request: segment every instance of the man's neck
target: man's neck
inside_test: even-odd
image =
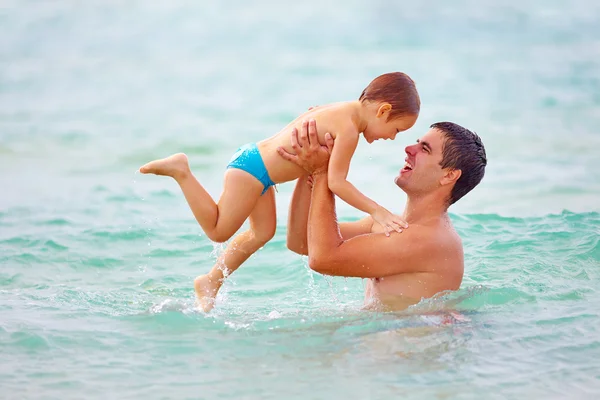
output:
[[[404,210],[403,217],[408,224],[414,223],[423,224],[441,219],[447,217],[447,211],[448,207],[446,201],[439,197],[439,193],[430,193],[426,195],[409,195]]]

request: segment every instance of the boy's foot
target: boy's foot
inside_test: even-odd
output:
[[[210,274],[206,274],[197,277],[194,281],[194,286],[199,303],[204,312],[210,312],[214,306],[216,296],[221,285],[221,279],[217,279],[211,278]]]
[[[188,158],[184,153],[177,153],[166,158],[155,160],[146,164],[139,169],[140,173],[145,174],[153,174],[173,177],[174,178],[185,175],[190,171],[189,167]]]

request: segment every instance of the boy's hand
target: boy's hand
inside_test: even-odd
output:
[[[379,205],[371,217],[382,226],[387,237],[391,232],[396,231],[400,233],[403,229],[408,228],[408,224],[399,216],[392,213],[383,207]]]
[[[311,190],[313,187],[314,182],[313,179],[312,175],[308,175],[307,178],[307,183],[309,186]]]

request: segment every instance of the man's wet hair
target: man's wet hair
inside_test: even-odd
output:
[[[442,132],[445,138],[442,153],[442,159],[440,164],[443,169],[448,168],[461,170],[461,175],[453,187],[449,201],[449,205],[453,204],[469,192],[480,183],[485,173],[485,168],[487,164],[487,159],[485,149],[481,139],[477,134],[457,124],[450,122],[438,122],[429,126]]]

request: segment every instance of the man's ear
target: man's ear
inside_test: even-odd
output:
[[[384,103],[379,106],[376,116],[379,118],[386,114],[390,112],[392,108],[391,104],[387,103]]]
[[[440,181],[441,186],[454,183],[461,177],[462,171],[459,169],[446,169],[444,174]]]

